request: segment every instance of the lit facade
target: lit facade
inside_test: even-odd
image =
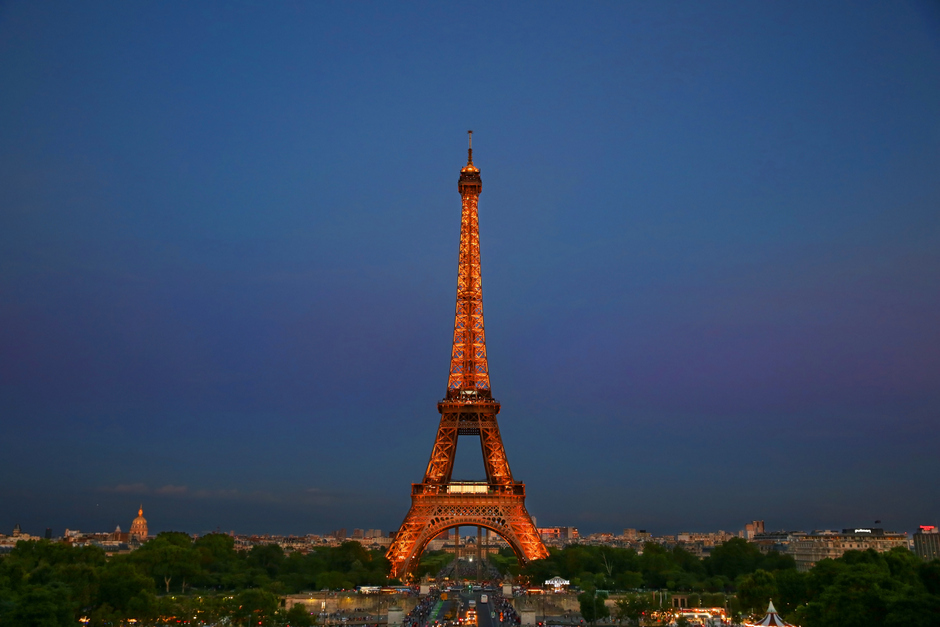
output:
[[[897,547],[908,547],[908,534],[887,532],[879,528],[857,528],[855,529],[844,529],[840,532],[832,531],[819,531],[803,536],[791,544],[789,553],[794,557],[798,570],[802,572],[808,571],[818,562],[824,559],[837,559],[848,551],[864,551],[870,549],[880,552],[885,552]]]
[[[922,560],[929,561],[935,559],[940,559],[940,529],[935,526],[921,525],[918,532],[913,535],[914,547],[914,551]]]

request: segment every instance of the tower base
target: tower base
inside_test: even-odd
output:
[[[456,487],[446,484],[412,484],[412,505],[386,555],[391,563],[391,577],[403,579],[416,565],[415,561],[422,553],[429,542],[443,531],[460,526],[475,526],[487,528],[501,536],[507,541],[521,563],[548,557],[548,553],[524,505],[525,495],[524,483],[517,483],[510,485],[487,485],[485,493],[461,493],[451,490]]]

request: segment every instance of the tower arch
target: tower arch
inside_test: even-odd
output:
[[[491,516],[468,515],[455,517],[452,519],[441,517],[432,522],[415,542],[414,547],[410,555],[404,560],[403,572],[411,572],[431,541],[442,533],[458,527],[478,527],[485,528],[503,538],[508,544],[521,564],[529,562],[524,549],[513,532],[510,526],[506,524],[505,518],[499,515]]]

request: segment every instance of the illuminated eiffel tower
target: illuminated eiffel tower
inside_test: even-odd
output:
[[[462,198],[462,210],[455,325],[450,373],[446,395],[438,404],[441,420],[423,483],[412,484],[412,505],[387,553],[393,577],[404,578],[414,567],[429,541],[448,529],[461,526],[475,526],[489,529],[503,537],[509,544],[522,564],[547,557],[548,553],[525,506],[525,485],[513,479],[496,420],[501,405],[492,397],[487,364],[483,315],[478,219],[478,201],[482,188],[480,171],[472,162],[472,131],[469,131],[470,145],[467,165],[461,169],[458,188]],[[486,476],[486,482],[454,482],[452,476],[458,437],[467,435],[480,437]]]

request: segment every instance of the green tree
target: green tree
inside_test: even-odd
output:
[[[278,619],[281,624],[291,627],[310,627],[315,624],[315,620],[304,604],[296,604],[289,610],[278,612]]]
[[[741,577],[738,584],[738,598],[742,607],[746,610],[754,612],[766,608],[770,599],[777,596],[777,589],[776,580],[773,574],[763,570],[759,570]]]
[[[157,583],[165,586],[165,592],[169,593],[171,584],[178,585],[181,592],[185,592],[186,587],[200,572],[200,557],[193,548],[190,536],[179,532],[162,532],[128,556],[129,560],[138,566]]]
[[[29,585],[23,591],[8,615],[10,625],[20,625],[32,627],[70,627],[74,624],[74,620],[68,588],[62,584],[54,583],[43,586]]]
[[[808,575],[790,569],[776,572],[774,575],[777,587],[777,594],[773,596],[775,605],[780,612],[786,615],[790,615],[809,600],[807,584]]]
[[[931,561],[923,563],[918,565],[918,576],[921,582],[929,594],[936,595],[940,595],[940,559],[935,559]]]
[[[594,590],[591,590],[580,593],[577,597],[582,617],[587,621],[593,624],[599,619],[608,617],[610,614],[605,602],[608,597],[607,593]]]
[[[860,564],[853,567],[843,568],[830,584],[826,585],[815,599],[809,602],[804,610],[805,622],[814,627],[842,627],[848,625],[865,625],[869,627],[883,626],[887,610],[887,605],[882,588],[885,578],[883,573],[879,573],[877,568],[869,564]]]
[[[317,587],[323,590],[329,590],[348,589],[353,587],[352,583],[347,577],[345,573],[338,571],[328,571],[320,574],[317,578]]]
[[[705,561],[704,565],[709,574],[727,577],[730,581],[736,580],[739,576],[753,572],[758,568],[763,558],[758,547],[740,538],[734,538],[714,548],[711,554]]]
[[[628,625],[638,626],[642,617],[652,609],[651,602],[645,595],[630,595],[616,601],[617,613],[618,621],[622,622],[626,621]]]
[[[232,615],[237,625],[270,625],[274,620],[278,607],[278,600],[275,594],[259,589],[250,589],[240,592],[235,598],[236,608]]]
[[[106,604],[119,611],[130,609],[133,598],[153,591],[154,587],[153,579],[139,571],[134,564],[124,561],[115,561],[100,570],[100,581],[97,605]],[[138,601],[135,607],[140,608],[142,602]]]
[[[807,574],[805,592],[808,601],[795,612],[796,621],[808,627],[846,627],[853,624],[863,624],[867,627],[926,627],[940,624],[940,596],[931,592],[922,576],[923,566],[905,549],[895,549],[887,553],[878,553],[874,551],[850,551],[837,560],[822,560]]]
[[[197,556],[199,571],[198,579],[194,578],[194,585],[216,588],[220,587],[231,588],[237,585],[235,581],[244,570],[244,565],[240,559],[234,547],[234,538],[226,534],[212,533],[196,539],[192,546]]]
[[[263,571],[270,579],[276,579],[279,573],[281,566],[285,560],[285,556],[282,548],[276,544],[255,545],[248,553],[247,562],[251,568]]]
[[[674,563],[672,553],[660,545],[648,542],[644,546],[643,552],[639,559],[639,563],[646,587],[655,589],[667,587],[670,581],[674,582],[681,569]]]
[[[86,563],[72,563],[58,564],[55,569],[54,579],[66,585],[70,589],[73,602],[78,613],[91,608],[95,603],[99,595],[100,575],[103,568]]]
[[[624,571],[616,574],[615,583],[615,589],[624,590],[631,590],[641,588],[644,580],[642,573],[631,571]]]

